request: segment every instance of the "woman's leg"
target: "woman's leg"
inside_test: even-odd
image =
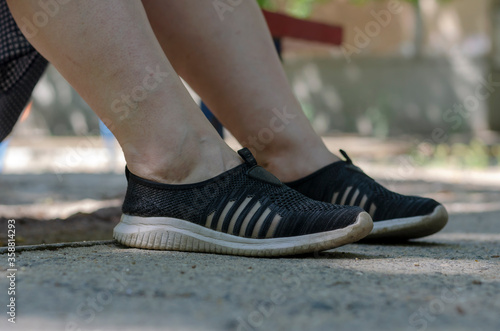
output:
[[[192,100],[164,54],[152,30],[141,1],[101,0],[85,0],[61,4],[56,14],[49,18],[48,24],[30,35],[29,40],[61,73],[75,88],[114,133],[124,152],[129,169],[136,175],[159,182],[172,183],[196,182],[213,177],[240,163],[240,159],[218,136]],[[8,3],[14,17],[21,28],[41,9],[38,5],[39,1],[31,0],[16,1],[9,0]]]
[[[284,181],[291,181],[305,176],[326,165],[339,159],[329,152],[310,124],[303,112],[299,103],[291,91],[263,17],[255,1],[241,1],[234,10],[225,12],[221,20],[211,1],[201,1],[193,0],[171,1],[143,0],[148,17],[160,43],[175,69],[196,91],[221,121],[245,147],[249,147],[255,155],[260,164]]]
[[[243,145],[252,148],[259,162],[291,187],[313,199],[333,203],[360,206],[370,213],[376,224],[373,236],[380,238],[414,238],[438,232],[447,223],[447,215],[443,206],[431,199],[406,197],[388,191],[356,168],[346,155],[347,162],[335,162],[339,159],[330,153],[313,130],[289,87],[262,15],[255,1],[240,1],[232,11],[226,11],[221,20],[211,1],[199,1],[193,0],[171,1],[143,0],[151,24],[163,48],[177,71],[200,95],[207,104]]]
[[[122,208],[123,213],[120,223],[115,227],[113,235],[118,242],[131,247],[220,253],[257,256],[276,256],[310,252],[332,248],[361,239],[369,233],[373,225],[369,216],[361,208],[333,206],[309,199],[292,190],[256,164],[255,158],[246,150],[240,151],[241,159],[223,142],[191,99],[163,52],[149,24],[140,0],[86,0],[70,2],[60,6],[59,12],[29,40],[48,60],[54,64],[112,130],[123,148],[129,169],[127,190]],[[8,0],[12,13],[20,26],[37,11],[38,0]],[[194,183],[190,185],[170,185],[177,184]]]

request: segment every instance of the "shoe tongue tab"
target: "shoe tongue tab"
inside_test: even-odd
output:
[[[352,170],[365,174],[364,173],[359,167],[355,166],[350,158],[344,150],[340,149],[340,153],[343,155],[346,160],[346,163],[345,167]]]
[[[354,163],[352,161],[346,152],[343,150],[341,149],[339,150],[342,155],[343,155],[346,160],[347,163],[352,164]]]
[[[249,167],[251,168],[245,173],[250,177],[257,180],[271,184],[277,186],[282,186],[283,184],[279,179],[263,168],[257,165],[257,162],[252,154],[248,148],[244,148],[240,150],[239,149],[238,153]]]
[[[255,166],[253,167],[247,171],[247,175],[250,177],[260,181],[264,182],[277,186],[282,186],[283,184],[281,181],[269,172],[263,168],[259,166]]]
[[[244,148],[240,150],[239,149],[238,153],[245,162],[246,163],[251,166],[255,166],[257,165],[257,161],[256,160],[248,148]]]

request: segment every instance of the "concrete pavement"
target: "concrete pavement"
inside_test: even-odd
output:
[[[18,250],[15,263],[15,296],[9,294],[10,278],[8,248],[0,248],[0,308],[0,330],[333,330],[500,330],[500,174],[499,170],[471,171],[414,168],[410,171],[397,162],[381,165],[371,161],[355,160],[366,172],[397,192],[429,196],[443,202],[450,213],[449,225],[440,233],[417,241],[395,244],[354,244],[318,254],[278,259],[249,258],[204,254],[139,250],[116,245],[111,239],[111,230],[118,220],[125,184],[124,175],[111,173],[33,173],[33,169],[49,172],[56,157],[40,150],[40,162],[27,168],[13,168],[32,153],[18,145],[8,172],[0,177],[0,246],[8,245],[8,219],[16,218],[16,241]],[[16,324],[8,323],[8,305],[11,297],[15,297]],[[75,172],[87,164],[75,162],[69,169]],[[98,170],[102,172],[107,160],[103,158]],[[367,145],[353,142],[351,149]],[[379,147],[370,146],[369,150],[380,151]],[[61,149],[63,160],[69,155]],[[82,242],[82,240],[105,240],[96,242]],[[72,244],[37,244],[66,242]]]
[[[16,325],[7,322],[8,278],[6,248],[0,256],[0,301],[4,311],[0,320],[0,330],[353,330],[500,330],[500,214],[498,206],[498,189],[494,187],[415,181],[387,182],[401,192],[413,191],[420,194],[431,191],[445,202],[450,211],[450,223],[441,233],[417,241],[399,244],[353,244],[320,254],[278,259],[263,259],[177,252],[150,251],[125,248],[110,241],[53,246],[37,246],[18,252],[16,282]]]

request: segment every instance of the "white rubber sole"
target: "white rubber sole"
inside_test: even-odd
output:
[[[394,240],[398,239],[400,240],[413,239],[427,236],[435,233],[441,230],[447,224],[448,216],[446,209],[442,205],[438,205],[431,214],[421,216],[406,218],[374,222],[374,226],[372,232],[365,239],[369,240],[390,239]]]
[[[120,223],[114,228],[113,237],[120,243],[126,246],[145,249],[168,250],[250,256],[281,256],[301,254],[332,249],[350,243],[358,241],[370,233],[373,227],[373,222],[368,213],[364,212],[359,214],[355,223],[343,229],[308,235],[282,238],[260,239],[245,238],[220,232],[186,221],[174,218],[160,217],[142,217],[126,215],[122,215]]]

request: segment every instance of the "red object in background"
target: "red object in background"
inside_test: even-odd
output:
[[[278,38],[287,37],[336,45],[340,45],[342,41],[343,28],[339,26],[335,26],[322,23],[313,22],[294,18],[283,14],[271,12],[263,10],[263,13],[273,37]]]

